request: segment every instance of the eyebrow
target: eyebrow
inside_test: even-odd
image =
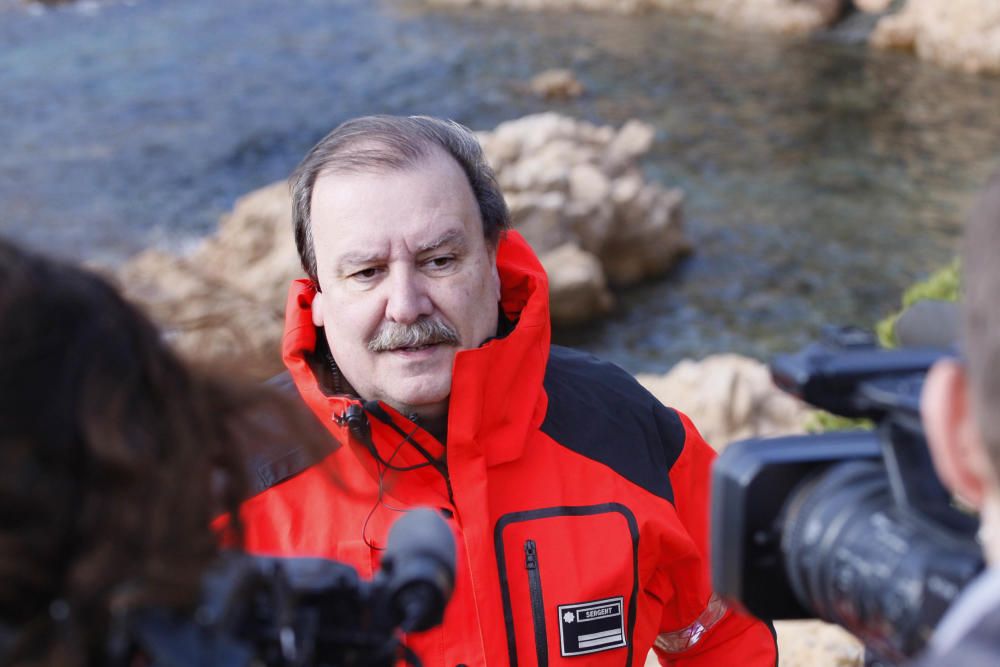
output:
[[[425,243],[419,244],[416,249],[418,254],[435,250],[447,245],[452,245],[456,246],[460,249],[464,248],[465,242],[463,233],[459,230],[451,230],[446,232],[436,239]]]
[[[376,263],[385,259],[385,256],[381,253],[350,252],[338,258],[336,266],[338,273],[343,274],[346,268]]]
[[[385,261],[385,254],[376,252],[349,252],[338,258],[336,266],[339,274],[343,275],[346,269]],[[450,230],[435,239],[418,245],[416,249],[416,254],[421,254],[433,251],[445,246],[452,245],[461,251],[465,246],[465,239],[461,230]]]

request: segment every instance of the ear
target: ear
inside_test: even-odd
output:
[[[943,360],[936,363],[927,374],[921,399],[921,411],[930,452],[939,476],[947,488],[964,501],[978,509],[982,507],[987,493],[991,488],[991,466],[974,416],[966,373],[962,365],[954,360]]]
[[[318,291],[315,295],[311,305],[312,319],[313,324],[317,327],[324,327],[324,294]]]

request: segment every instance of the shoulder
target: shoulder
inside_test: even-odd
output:
[[[548,407],[541,429],[559,444],[607,465],[620,474],[653,493],[672,501],[672,492],[665,474],[680,455],[687,437],[685,426],[678,412],[663,405],[628,373],[617,366],[587,353],[558,346],[552,346],[544,381]]]
[[[251,442],[247,442],[243,456],[249,496],[256,496],[303,472],[340,447],[335,438],[308,414],[303,414],[302,418],[294,421],[295,428],[289,429],[289,414],[273,414],[265,409],[249,416],[249,421],[255,428],[255,437]],[[300,401],[298,393],[290,374],[285,372],[266,380],[265,384],[291,401]]]
[[[546,369],[545,386],[561,386],[566,387],[579,383],[584,383],[605,394],[612,390],[616,399],[632,402],[645,403],[656,399],[636,381],[634,377],[615,364],[605,361],[589,353],[561,346],[553,345],[550,350],[549,361]]]
[[[952,647],[944,651],[928,653],[914,663],[908,663],[911,667],[935,667],[948,664],[966,667],[993,667],[1000,663],[1000,605],[997,605]]]
[[[991,567],[972,582],[953,605],[935,631],[931,644],[932,648],[921,660],[913,663],[913,667],[948,664],[953,664],[974,667],[1000,664],[1000,570]]]

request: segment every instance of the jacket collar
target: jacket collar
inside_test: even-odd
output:
[[[497,248],[497,265],[501,283],[501,309],[516,326],[506,337],[492,339],[478,348],[459,352],[455,358],[449,407],[448,432],[449,460],[455,455],[484,457],[488,466],[515,460],[521,455],[530,430],[538,427],[544,417],[546,400],[542,386],[551,337],[548,300],[548,282],[537,256],[519,233],[509,230],[502,238]],[[316,368],[324,362],[316,358],[318,331],[312,322],[311,305],[317,291],[314,283],[306,278],[292,282],[287,303],[282,351],[284,361],[306,403],[336,436],[348,437],[332,422],[358,398],[341,394],[329,395],[317,377]],[[407,420],[385,406],[397,422]]]

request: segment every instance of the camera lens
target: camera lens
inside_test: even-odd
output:
[[[800,602],[820,617],[839,624],[851,631],[883,658],[897,661],[918,652],[925,644],[938,620],[963,586],[978,571],[978,554],[970,552],[969,545],[910,515],[894,503],[886,470],[878,461],[853,461],[839,464],[800,484],[785,507],[782,547],[788,579]]]

